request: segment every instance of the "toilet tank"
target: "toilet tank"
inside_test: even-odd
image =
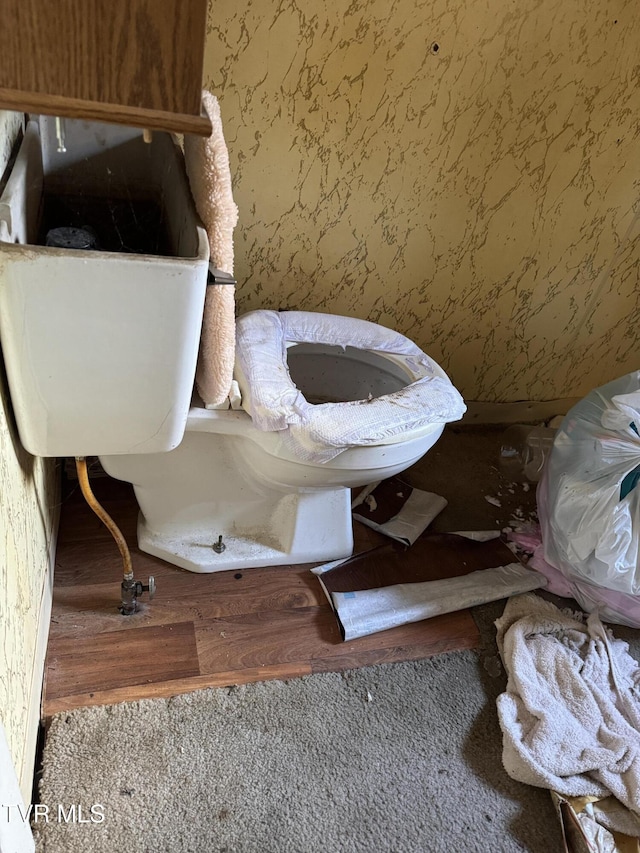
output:
[[[180,149],[168,133],[155,133],[149,144],[139,131],[100,123],[65,121],[65,150],[58,151],[52,118],[29,122],[0,202],[0,337],[13,410],[21,442],[30,453],[41,456],[79,456],[170,451],[182,441],[192,393],[201,328],[209,255],[207,236],[195,213]],[[89,249],[68,248],[67,236],[90,235]],[[60,232],[59,227],[78,229]]]

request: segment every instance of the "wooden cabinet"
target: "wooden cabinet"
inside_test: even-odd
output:
[[[211,128],[207,117],[201,115],[202,71],[208,0],[2,0],[0,7],[0,108],[125,124],[133,126],[209,135]]]

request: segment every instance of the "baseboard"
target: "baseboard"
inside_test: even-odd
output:
[[[498,403],[475,401],[467,401],[467,411],[462,420],[462,424],[467,426],[472,425],[526,423],[537,423],[549,420],[558,415],[565,415],[581,398],[575,397],[544,401],[520,401],[504,403]]]
[[[48,553],[48,569],[43,580],[38,618],[38,630],[32,670],[32,677],[28,710],[28,721],[27,736],[24,748],[20,788],[25,803],[31,803],[33,787],[34,771],[37,748],[39,727],[42,716],[41,712],[46,655],[52,607],[54,570],[60,515],[60,480],[58,463],[56,465],[54,475],[55,488],[53,498],[53,508]]]

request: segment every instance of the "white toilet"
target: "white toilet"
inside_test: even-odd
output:
[[[141,132],[85,122],[67,122],[68,153],[57,153],[50,121],[30,122],[9,180],[0,198],[0,334],[15,419],[24,448],[39,456],[99,456],[108,474],[133,484],[140,508],[139,547],[185,569],[200,572],[339,559],[353,551],[349,488],[370,484],[401,472],[421,458],[438,439],[446,422],[461,418],[465,405],[443,370],[406,337],[370,322],[319,313],[255,311],[237,319],[235,375],[241,394],[241,409],[207,410],[199,400],[191,399],[207,283],[209,245],[195,211],[178,149],[168,134],[155,134],[147,145]],[[101,195],[106,174],[109,193],[126,198],[133,211],[137,201],[129,190],[140,189],[143,202],[152,188],[166,223],[168,247],[164,254],[100,249],[88,252],[47,245],[37,236],[44,202],[79,186],[92,197]]]
[[[242,396],[242,410],[208,410],[194,398],[181,444],[170,452],[100,456],[101,462],[109,475],[133,483],[140,510],[137,544],[145,551],[191,571],[202,572],[338,559],[350,555],[353,547],[350,488],[369,484],[397,474],[419,460],[439,438],[446,422],[460,418],[466,406],[442,369],[406,337],[372,323],[331,315],[302,312],[255,311],[238,318],[235,374]]]

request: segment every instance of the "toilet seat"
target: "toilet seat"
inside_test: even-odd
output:
[[[432,424],[458,420],[467,409],[462,398],[440,366],[403,335],[368,321],[314,312],[256,310],[238,318],[236,328],[236,375],[242,394],[242,404],[258,429],[265,431],[283,431],[283,438],[298,458],[312,462],[327,462],[349,447],[393,443],[412,438],[415,431]],[[369,400],[311,405],[292,381],[287,364],[287,347],[293,343],[312,343],[360,349],[401,361],[411,381],[401,390]]]

